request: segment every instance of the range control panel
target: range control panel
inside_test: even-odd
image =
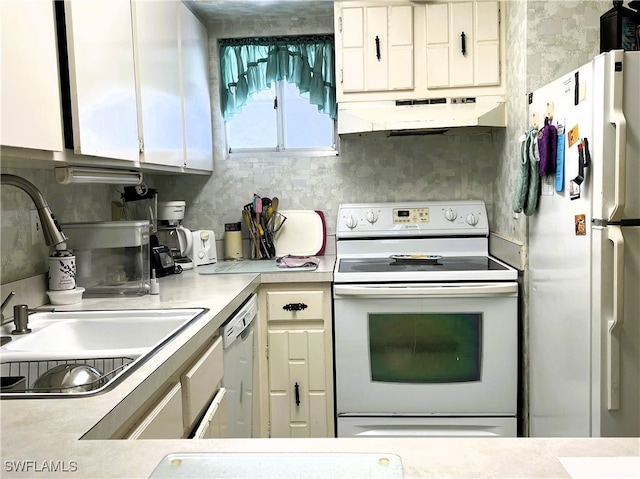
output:
[[[336,232],[338,239],[345,238],[420,237],[447,236],[488,236],[489,230],[485,202],[474,200],[466,201],[446,201],[393,203],[364,203],[342,204],[339,208]]]
[[[409,224],[413,223],[418,224],[425,223],[429,223],[429,208],[393,208],[393,220],[394,224]]]

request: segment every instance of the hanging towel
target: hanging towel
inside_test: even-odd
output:
[[[556,127],[551,124],[551,120],[547,117],[545,120],[545,125],[539,130],[538,135],[539,165],[539,172],[540,176],[543,176],[554,173],[556,169],[557,131]]]
[[[518,164],[518,169],[513,204],[513,211],[517,213],[521,213],[525,206],[528,193],[531,169],[531,157],[529,152],[532,144],[537,137],[537,129],[532,128],[523,135],[520,145]]]
[[[555,192],[562,192],[564,189],[564,170],[565,148],[565,134],[563,133],[558,135],[557,142],[556,164],[555,179]]]
[[[538,143],[536,140],[537,134],[534,133],[530,142],[528,151],[529,157],[530,172],[529,177],[529,182],[526,202],[524,208],[525,215],[529,216],[533,215],[537,206],[538,198],[540,194],[540,184],[539,165],[540,161]]]
[[[523,211],[524,205],[526,200],[529,177],[529,165],[528,144],[529,132],[525,132],[525,134],[521,137],[518,161],[518,168],[515,188],[513,202],[513,211],[519,213]]]

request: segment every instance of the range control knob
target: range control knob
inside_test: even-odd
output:
[[[348,216],[345,221],[346,226],[350,229],[354,229],[357,225],[358,223],[356,218],[352,216]]]
[[[471,213],[467,215],[466,220],[469,225],[474,226],[478,224],[479,219],[475,214]]]
[[[457,217],[457,211],[454,210],[450,208],[445,211],[445,217],[448,221],[453,222]]]
[[[366,218],[369,223],[374,224],[378,219],[378,214],[374,211],[372,210],[367,213]]]

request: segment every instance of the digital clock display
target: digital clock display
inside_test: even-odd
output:
[[[394,215],[394,224],[424,224],[429,223],[429,208],[412,208],[408,209],[394,209],[393,213]]]

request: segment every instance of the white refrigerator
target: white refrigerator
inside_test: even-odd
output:
[[[640,52],[613,51],[599,55],[591,62],[532,93],[529,98],[529,112],[532,122],[536,114],[542,126],[548,113],[554,125],[564,125],[564,134],[558,147],[564,151],[564,178],[550,175],[541,178],[539,203],[528,224],[529,280],[528,358],[529,376],[529,424],[531,436],[640,436]],[[578,193],[579,176],[583,177]]]

